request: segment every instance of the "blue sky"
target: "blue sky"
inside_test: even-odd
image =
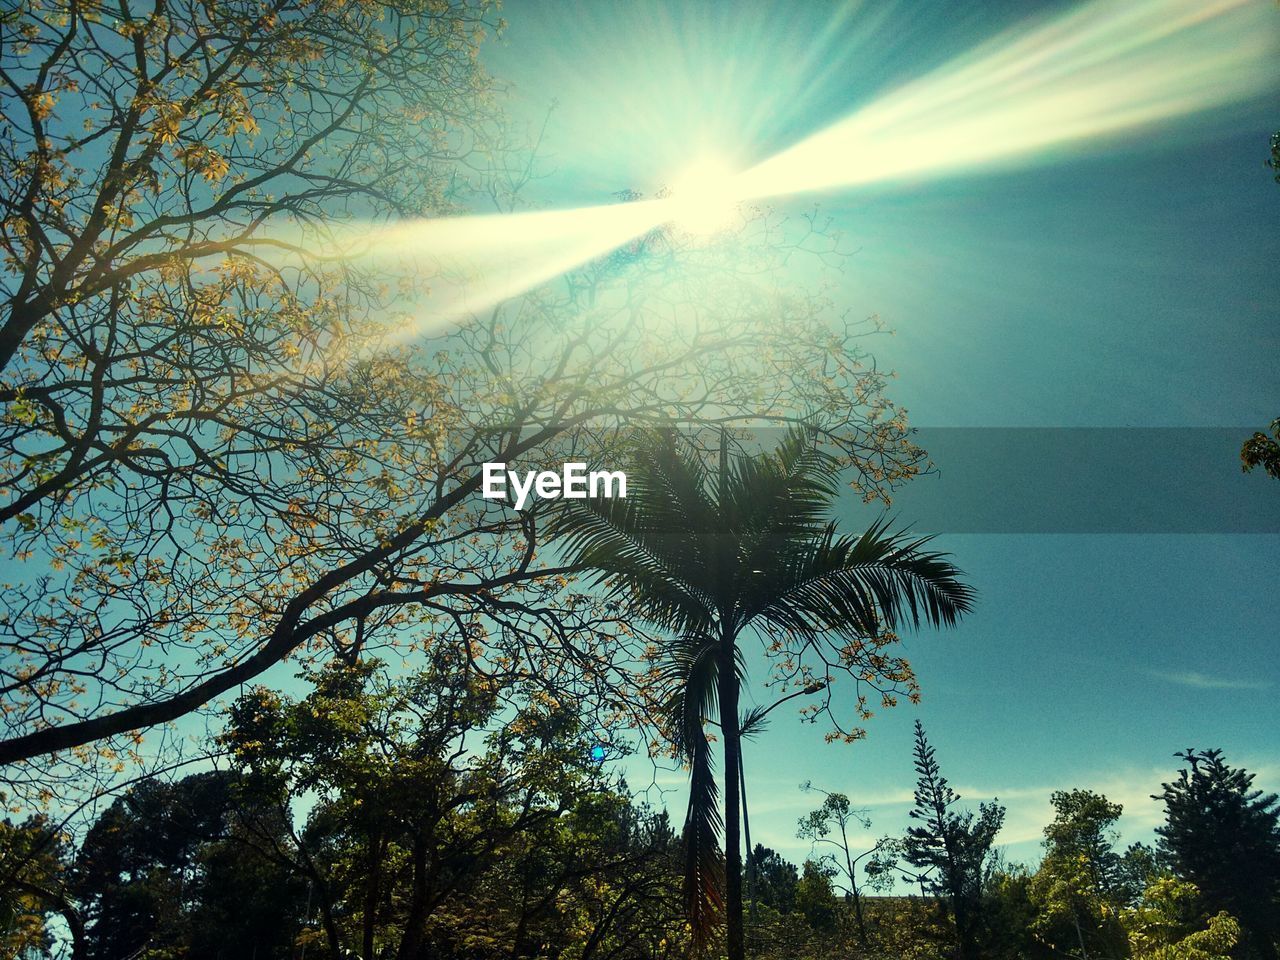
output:
[[[901,373],[892,395],[924,427],[1240,427],[1242,435],[1280,415],[1279,186],[1264,165],[1269,134],[1280,126],[1279,74],[1254,98],[1122,135],[1089,139],[1012,164],[774,201],[779,210],[800,213],[820,204],[858,249],[845,269],[839,297],[857,311],[880,314],[897,332],[873,346],[878,359]],[[980,591],[980,605],[958,630],[905,641],[924,688],[923,704],[881,713],[861,744],[826,745],[820,728],[793,722],[783,709],[747,756],[754,838],[800,858],[808,846],[794,838],[795,819],[816,803],[797,789],[806,778],[870,808],[874,834],[901,832],[910,801],[912,721],[922,719],[952,784],[973,804],[997,794],[1010,810],[1002,839],[1014,859],[1035,859],[1051,790],[1090,786],[1125,804],[1124,839],[1147,839],[1161,812],[1148,795],[1176,770],[1175,749],[1216,746],[1258,774],[1258,786],[1280,790],[1280,675],[1273,634],[1280,610],[1280,535],[1141,535],[951,534],[940,538]],[[488,55],[493,72],[512,83],[515,107],[532,120],[555,98],[546,141],[553,174],[535,187],[547,204],[599,203],[621,188],[652,189],[693,153],[708,146],[755,161],[814,132],[877,95],[1029,17],[1042,22],[1074,7],[1066,3],[773,4],[555,3],[507,0],[505,40]],[[677,809],[683,800],[678,774],[662,778]]]

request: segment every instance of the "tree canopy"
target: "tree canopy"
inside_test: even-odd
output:
[[[1273,960],[1280,937],[1280,797],[1253,787],[1254,773],[1228,765],[1221,749],[1200,750],[1190,748],[1176,755],[1187,764],[1154,798],[1164,801],[1168,820],[1157,830],[1160,850],[1168,857],[1176,873],[1195,885],[1207,912],[1225,911],[1239,921],[1246,955]]]
[[[495,197],[504,209],[518,202],[512,130],[476,57],[481,41],[501,26],[486,2],[258,0],[107,5],[69,0],[33,0],[6,14],[0,78],[7,88],[0,144],[4,314],[0,322],[0,532],[22,565],[0,600],[0,692],[5,698],[0,756],[10,788],[35,798],[57,788],[58,763],[108,776],[147,754],[145,732],[217,700],[287,659],[347,659],[389,643],[411,649],[445,633],[474,653],[477,667],[543,677],[549,688],[596,688],[603,712],[626,709],[631,627],[575,589],[549,552],[538,512],[518,514],[479,500],[483,462],[608,459],[629,430],[645,424],[809,420],[831,440],[869,496],[916,472],[921,456],[859,339],[876,326],[840,320],[821,296],[790,289],[779,273],[799,242],[761,215],[726,250],[693,247],[664,229],[547,285],[445,326],[415,327],[432,276],[328,252],[343,225],[402,223],[464,211]]]

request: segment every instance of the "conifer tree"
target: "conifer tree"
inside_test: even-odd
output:
[[[1004,818],[1005,808],[995,802],[981,804],[976,819],[973,812],[950,809],[961,799],[941,774],[934,750],[928,742],[922,723],[917,720],[915,726],[914,766],[919,778],[914,792],[915,806],[909,814],[922,825],[908,828],[903,857],[921,871],[926,889],[943,899],[953,915],[961,960],[978,956],[979,909],[984,865]]]
[[[1162,784],[1162,793],[1153,796],[1166,804],[1167,822],[1157,829],[1160,850],[1168,857],[1177,875],[1199,887],[1207,913],[1225,910],[1237,919],[1242,927],[1244,956],[1275,960],[1280,936],[1280,798],[1252,787],[1255,774],[1227,765],[1221,750],[1189,750],[1174,755],[1188,763],[1172,782]]]

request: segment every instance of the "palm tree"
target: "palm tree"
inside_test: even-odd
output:
[[[687,852],[686,904],[697,942],[703,945],[722,911],[726,922],[728,960],[744,958],[740,806],[741,722],[738,704],[744,673],[739,640],[747,633],[781,640],[800,653],[832,638],[852,644],[904,623],[954,624],[972,603],[972,592],[943,554],[923,552],[924,539],[910,539],[878,522],[859,537],[842,536],[827,516],[839,490],[839,461],[822,451],[804,431],[792,429],[774,451],[728,457],[722,436],[719,472],[709,468],[703,456],[668,430],[641,443],[624,499],[567,500],[553,530],[576,563],[595,572],[613,596],[626,601],[634,614],[672,637],[662,656],[664,728],[690,769],[690,797],[685,827]],[[722,823],[712,754],[704,723],[718,717],[725,773]],[[722,826],[725,850],[722,877],[718,837]]]

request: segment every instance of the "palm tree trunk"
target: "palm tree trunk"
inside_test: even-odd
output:
[[[750,903],[749,918],[754,928],[757,917],[756,870],[749,821],[749,806],[746,787],[744,761],[741,745],[739,743],[739,777],[741,794],[740,799],[744,840],[744,871],[746,896]]]
[[[745,960],[740,819],[743,798],[739,788],[745,776],[742,766],[738,700],[739,690],[735,658],[735,637],[732,628],[722,621],[719,673],[719,713],[724,741],[725,798],[724,803],[725,847],[725,897],[727,940],[727,960]],[[727,428],[722,424],[720,433],[719,496],[722,509],[728,501],[729,470]]]
[[[722,645],[719,678],[719,712],[724,745],[725,794],[724,800],[725,848],[725,898],[727,937],[727,960],[745,960],[745,953],[740,825],[741,799],[738,776],[734,776],[741,762],[740,731],[738,727],[738,681],[734,661],[732,639],[727,637]]]

